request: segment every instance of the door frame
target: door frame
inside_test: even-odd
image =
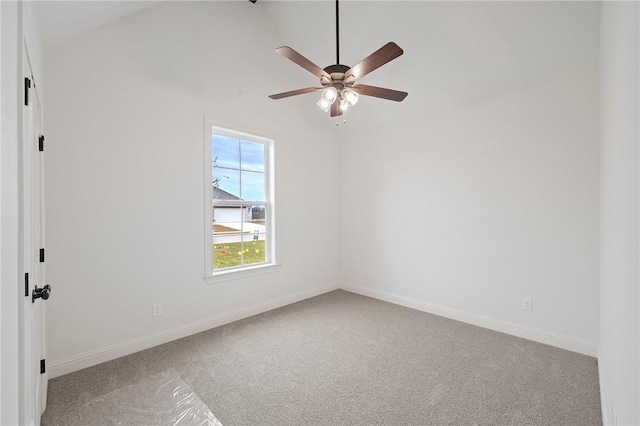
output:
[[[22,109],[20,107],[22,99],[18,91],[22,77],[22,24],[22,5],[18,2],[0,2],[0,78],[1,106],[0,125],[1,137],[0,166],[2,170],[0,193],[2,219],[0,223],[2,243],[1,247],[0,270],[2,279],[0,281],[0,303],[2,314],[0,318],[1,331],[0,348],[0,384],[0,424],[21,424],[21,381],[20,366],[21,352],[19,335],[21,328],[19,283],[21,266],[19,256],[21,250],[19,229],[20,223],[20,213],[16,207],[21,196],[19,182],[20,171],[19,150],[21,142]]]
[[[21,68],[23,77],[31,82],[29,88],[24,80],[24,98],[20,108],[22,112],[20,124],[18,175],[19,187],[19,259],[20,270],[19,279],[23,277],[20,294],[20,323],[19,327],[20,355],[19,382],[21,399],[20,404],[21,424],[38,425],[46,403],[46,391],[47,375],[41,372],[40,360],[44,358],[45,347],[44,340],[44,309],[42,300],[32,300],[32,294],[35,286],[44,287],[44,267],[38,251],[44,247],[43,192],[43,152],[38,151],[38,141],[42,128],[42,111],[35,78],[29,56],[29,50],[26,38],[22,37]]]

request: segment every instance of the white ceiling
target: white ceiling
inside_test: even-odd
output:
[[[352,66],[390,40],[404,48],[405,54],[365,77],[361,82],[409,92],[409,97],[397,107],[398,114],[423,112],[430,108],[438,108],[536,83],[551,75],[578,67],[585,58],[597,53],[599,4],[591,2],[505,2],[357,1],[340,2],[340,18],[341,64]],[[260,1],[248,7],[262,9],[266,19],[271,19],[282,35],[284,42],[321,67],[335,63],[335,3],[331,1]],[[42,34],[48,46],[158,3],[154,1],[45,1],[38,4]],[[317,79],[291,62],[287,69],[294,75],[308,78],[308,86],[317,85]],[[298,89],[298,85],[289,88],[285,80],[282,85],[274,85],[274,92]],[[374,99],[371,106],[385,101]],[[358,105],[364,114],[367,107]]]
[[[121,18],[151,6],[159,2],[150,0],[124,1],[116,0],[112,1],[35,1],[38,18],[40,22],[40,31],[45,47],[51,46],[79,35],[87,31],[117,20]]]

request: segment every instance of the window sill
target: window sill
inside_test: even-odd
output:
[[[216,284],[228,281],[236,280],[268,273],[276,272],[280,270],[282,265],[280,264],[265,264],[256,266],[233,270],[217,272],[211,275],[203,276],[207,284]]]

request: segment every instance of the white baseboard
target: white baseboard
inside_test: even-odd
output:
[[[602,362],[600,362],[600,347],[598,347],[598,360],[599,358],[598,367],[599,387],[600,391],[601,413],[603,426],[617,426],[612,423],[611,414],[611,409],[609,401],[605,387],[607,387],[603,380],[602,367]]]
[[[51,362],[49,366],[49,379],[89,367],[165,343],[239,320],[306,299],[338,289],[344,290],[403,306],[471,324],[591,356],[597,356],[597,346],[571,337],[528,327],[467,312],[377,290],[347,284],[339,285],[335,284],[316,288],[273,299],[263,303],[209,318],[182,326],[176,327],[154,334],[131,340],[65,359]]]
[[[337,284],[310,289],[270,300],[266,302],[206,319],[182,326],[172,328],[161,332],[109,346],[93,351],[65,359],[51,362],[48,366],[50,379],[137,352],[146,349],[207,330],[303,300],[338,289]]]
[[[414,299],[364,287],[347,284],[343,284],[339,287],[344,290],[392,303],[474,325],[508,334],[571,351],[595,357],[597,356],[597,345],[567,336],[492,318]]]

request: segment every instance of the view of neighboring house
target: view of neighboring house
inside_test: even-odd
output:
[[[214,186],[212,194],[213,212],[213,224],[214,244],[234,242],[241,242],[243,239],[241,235],[243,233],[253,235],[252,240],[257,241],[265,239],[265,227],[264,223],[265,215],[265,209],[261,206],[219,205],[218,201],[242,201],[242,199],[226,191]]]
[[[243,206],[225,206],[215,205],[217,201],[221,200],[228,201],[240,201],[240,198],[226,191],[214,186],[212,194],[212,202],[214,205],[213,223],[235,223],[248,222],[252,220],[251,207]]]

